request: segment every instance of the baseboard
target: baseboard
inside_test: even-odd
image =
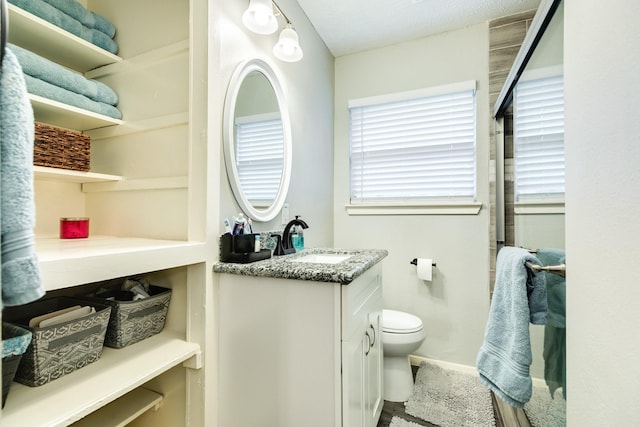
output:
[[[476,368],[473,366],[464,365],[433,359],[427,358],[420,356],[413,355],[409,355],[410,364],[415,366],[419,366],[423,360],[424,361],[437,365],[445,369],[450,369],[469,374],[478,375]]]

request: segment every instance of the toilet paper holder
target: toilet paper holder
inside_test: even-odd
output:
[[[410,264],[417,265],[417,258],[414,258],[410,263]],[[436,262],[434,262],[436,261],[432,262],[432,266],[435,267],[436,267]]]

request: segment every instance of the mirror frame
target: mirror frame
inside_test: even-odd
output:
[[[223,140],[224,156],[228,179],[235,198],[240,207],[247,217],[253,220],[263,222],[269,221],[275,218],[281,210],[285,202],[290,183],[292,162],[292,147],[291,124],[284,89],[281,81],[271,65],[265,59],[253,58],[240,63],[235,69],[231,77],[226,94],[223,115]],[[271,85],[276,97],[282,120],[284,144],[284,156],[283,169],[279,188],[273,203],[265,209],[258,209],[251,204],[244,194],[241,188],[236,164],[234,124],[236,104],[242,83],[247,76],[254,71],[262,73]]]

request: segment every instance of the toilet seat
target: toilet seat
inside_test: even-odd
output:
[[[415,333],[423,329],[423,325],[421,319],[418,317],[409,313],[393,310],[384,309],[382,319],[382,332],[401,334]]]

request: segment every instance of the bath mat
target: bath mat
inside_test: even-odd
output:
[[[406,413],[442,427],[496,427],[492,401],[489,389],[482,384],[477,376],[449,369],[444,369],[432,363],[422,362],[416,376],[415,387],[406,405]]]
[[[393,416],[390,423],[389,427],[422,427],[420,425],[410,421],[408,421],[404,419],[397,416]]]
[[[566,427],[566,402],[563,397],[561,388],[556,390],[552,398],[547,387],[534,387],[530,401],[525,404],[524,411],[532,427]]]

